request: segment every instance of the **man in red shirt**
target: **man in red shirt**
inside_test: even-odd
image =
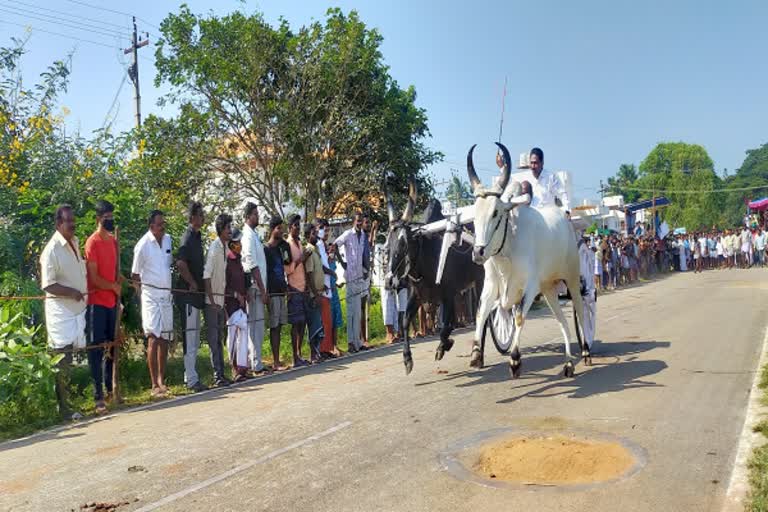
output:
[[[121,293],[120,279],[117,273],[118,248],[114,233],[113,205],[107,201],[101,200],[96,205],[97,230],[87,239],[85,246],[85,255],[87,271],[88,295],[88,302],[86,318],[87,345],[97,345],[113,341],[115,332],[117,301]],[[94,396],[97,413],[106,412],[103,390],[105,384],[108,396],[112,394],[113,349],[108,349],[108,358],[104,361],[104,348],[87,350],[89,366],[94,383]]]

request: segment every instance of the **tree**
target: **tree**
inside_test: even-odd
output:
[[[466,206],[472,204],[474,200],[469,184],[465,181],[461,180],[456,174],[453,174],[446,191],[446,197],[458,207]]]
[[[651,199],[655,191],[659,191],[656,195],[665,194],[672,203],[662,211],[661,216],[673,226],[683,226],[693,230],[722,222],[722,209],[715,194],[710,191],[721,187],[722,181],[714,171],[714,164],[704,148],[698,144],[676,143],[659,143],[639,165],[639,176],[635,183],[636,187],[645,190],[641,196],[646,199]]]
[[[606,192],[609,195],[622,195],[626,203],[631,203],[637,201],[641,196],[640,192],[630,189],[634,187],[638,177],[637,169],[634,164],[621,164],[616,176],[608,178]]]
[[[746,210],[745,202],[767,196],[768,194],[768,143],[755,149],[747,150],[745,159],[735,173],[725,179],[726,188],[739,189],[752,189],[750,190],[738,190],[724,195],[724,221],[729,225],[739,225]]]
[[[178,13],[169,15],[161,24],[162,38],[158,43],[156,84],[168,83],[173,89],[162,101],[180,105],[179,116],[155,124],[166,126],[166,137],[152,137],[153,142],[166,147],[153,149],[171,159],[182,150],[186,161],[209,175],[208,183],[229,192],[224,198],[233,200],[233,189],[256,198],[270,213],[283,215],[286,203],[305,204],[309,217],[319,210],[325,215],[336,215],[340,206],[348,207],[375,190],[380,196],[385,173],[391,174],[390,189],[402,196],[410,178],[419,182],[421,190],[429,190],[429,183],[420,172],[441,156],[425,147],[422,140],[429,135],[425,110],[415,107],[415,89],[401,89],[390,76],[380,51],[382,39],[376,30],[369,30],[354,11],[346,15],[339,9],[330,9],[324,23],[316,22],[294,32],[283,19],[277,27],[270,26],[261,15],[236,12],[223,17],[193,15],[185,5]]]

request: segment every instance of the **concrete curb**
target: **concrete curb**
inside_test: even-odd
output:
[[[768,325],[765,332],[757,369],[750,391],[745,419],[737,450],[731,477],[722,508],[722,512],[743,512],[750,487],[748,463],[754,449],[767,441],[761,433],[755,433],[752,429],[760,420],[768,415],[768,408],[761,403],[762,391],[758,386],[760,381],[762,370],[768,362]]]

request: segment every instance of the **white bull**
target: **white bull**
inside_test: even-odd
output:
[[[564,376],[571,377],[574,373],[570,349],[571,338],[566,320],[558,301],[557,289],[559,282],[564,281],[572,298],[578,324],[583,325],[583,309],[580,291],[580,262],[575,234],[570,222],[558,207],[533,208],[528,205],[528,195],[520,196],[518,188],[510,201],[501,200],[501,195],[509,180],[511,164],[508,150],[502,144],[497,144],[502,151],[505,163],[499,181],[491,188],[484,187],[476,174],[472,161],[473,145],[467,157],[468,174],[475,194],[474,217],[475,237],[473,256],[474,262],[485,265],[485,278],[477,318],[471,366],[482,366],[480,343],[486,321],[495,301],[500,299],[500,307],[509,310],[514,308],[516,325],[510,362],[512,377],[518,377],[521,369],[520,338],[526,316],[536,297],[541,292],[560,325],[565,341],[566,363],[564,367]],[[578,337],[585,363],[589,364],[591,359],[588,346]]]

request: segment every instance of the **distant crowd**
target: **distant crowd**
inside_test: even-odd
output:
[[[657,274],[675,271],[685,272],[691,270],[696,273],[708,270],[765,266],[767,260],[768,230],[751,223],[742,227],[731,229],[714,229],[692,233],[671,234],[662,239],[640,226],[633,234],[590,235],[590,245],[596,253],[594,273],[595,286],[599,289],[614,289],[641,279],[648,279]]]

